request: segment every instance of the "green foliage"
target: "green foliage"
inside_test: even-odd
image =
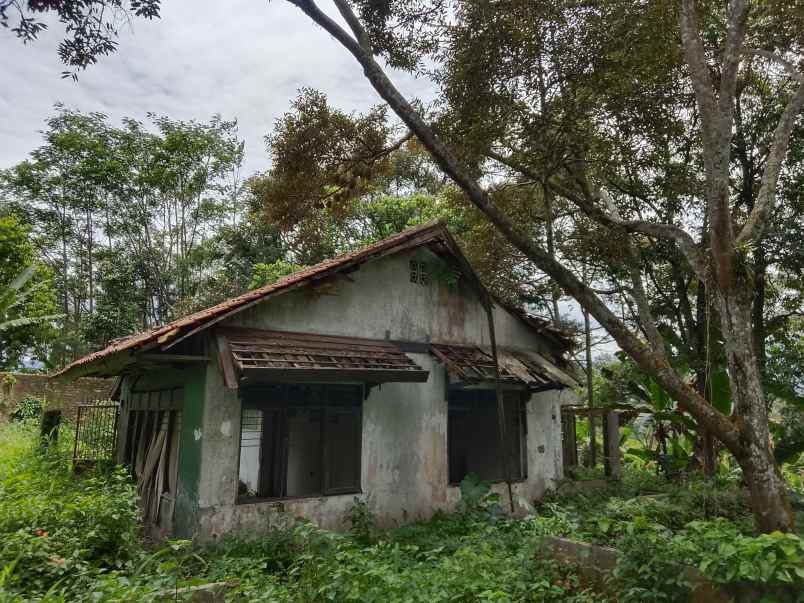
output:
[[[799,535],[774,532],[769,534],[749,535],[742,533],[730,522],[722,520],[708,522],[698,521],[688,523],[682,534],[674,536],[674,545],[685,560],[696,565],[705,576],[716,583],[736,587],[749,585],[760,586],[767,594],[776,596],[784,600],[793,600],[791,595],[804,589],[804,540]]]
[[[634,603],[666,601],[682,601],[687,599],[691,585],[689,580],[681,569],[676,557],[672,553],[670,534],[665,530],[647,527],[639,530],[633,529],[618,542],[620,553],[617,565],[611,577],[619,589],[620,599],[623,603]]]
[[[487,484],[471,476],[461,484],[461,511],[387,531],[376,527],[370,502],[356,498],[347,516],[353,530],[345,535],[323,531],[307,522],[288,523],[257,539],[232,536],[208,548],[194,548],[189,541],[171,541],[150,550],[139,541],[137,505],[133,486],[124,470],[96,472],[79,479],[70,472],[64,450],[39,451],[34,422],[20,422],[1,427],[0,446],[0,598],[4,601],[157,601],[176,588],[215,581],[237,582],[227,599],[282,602],[364,601],[390,602],[471,601],[606,601],[606,595],[585,590],[572,566],[560,564],[543,553],[542,536],[557,535],[615,546],[622,552],[611,585],[621,601],[679,601],[690,588],[682,564],[697,566],[706,577],[729,588],[750,589],[785,602],[802,584],[804,546],[799,536],[778,534],[752,535],[746,503],[731,483],[693,483],[680,487],[643,472],[627,471],[622,482],[590,493],[551,497],[540,505],[537,514],[519,521],[498,513],[498,502]]]
[[[371,508],[371,497],[370,495],[363,499],[354,496],[353,504],[347,513],[347,519],[350,525],[350,530],[357,541],[366,544],[372,542],[376,528],[375,524],[376,520]]]
[[[37,424],[29,422],[12,424],[2,427],[0,454],[0,538],[3,542],[0,552],[0,567],[5,568],[4,588],[11,591],[44,592],[60,581],[78,583],[102,570],[119,569],[131,563],[140,549],[138,534],[139,515],[134,488],[124,470],[102,473],[92,473],[80,478],[71,473],[66,452],[54,446],[44,451],[35,446]]]
[[[91,346],[105,345],[109,340],[172,319],[191,310],[218,302],[221,294],[228,296],[245,291],[251,270],[234,262],[226,264],[229,240],[227,227],[244,220],[243,186],[239,172],[243,158],[243,143],[238,139],[237,124],[214,115],[207,123],[175,120],[150,113],[148,126],[127,117],[120,126],[111,125],[106,115],[69,110],[57,105],[56,114],[47,121],[43,144],[31,152],[30,158],[0,173],[0,181],[11,209],[35,227],[29,236],[54,276],[63,312],[69,315],[63,339],[53,346],[52,362],[56,365]]]
[[[34,248],[30,239],[30,229],[24,225],[13,215],[0,215],[0,369],[17,367],[26,352],[41,357],[44,345],[54,336],[53,321],[61,317],[55,313],[55,292],[51,283],[52,273],[44,266],[36,263]]]
[[[617,567],[611,578],[623,601],[668,601],[683,600],[689,591],[692,579],[683,566],[696,566],[706,578],[735,592],[748,590],[778,601],[793,601],[793,594],[804,586],[804,542],[800,535],[775,533],[755,535],[747,497],[737,483],[727,480],[694,480],[685,484],[671,483],[652,474],[631,470],[626,471],[624,482],[587,493],[548,497],[539,507],[539,515],[532,520],[546,533],[618,548],[620,554]]]
[[[14,35],[26,44],[35,40],[48,28],[47,22],[38,20],[43,13],[53,13],[52,18],[64,25],[65,37],[58,45],[58,54],[61,62],[71,70],[62,72],[61,76],[76,79],[78,72],[97,62],[99,58],[113,53],[117,48],[119,26],[133,17],[148,19],[159,18],[161,0],[94,0],[78,2],[49,1],[25,1],[0,3],[0,26],[5,29],[10,28]]]
[[[31,396],[26,396],[17,402],[16,406],[13,411],[9,414],[9,418],[11,421],[22,422],[39,418],[43,407],[42,400]]]
[[[187,541],[173,541],[148,551],[137,539],[137,509],[132,486],[124,471],[97,473],[80,480],[70,474],[63,456],[38,454],[35,449],[33,426],[18,425],[3,428],[0,450],[0,536],[5,544],[0,553],[0,600],[85,601],[157,601],[178,587],[214,581],[235,581],[238,586],[226,596],[235,600],[283,602],[364,601],[386,602],[477,601],[553,601],[588,602],[605,600],[583,589],[573,569],[538,555],[540,533],[535,524],[496,517],[480,511],[435,516],[431,521],[379,532],[373,524],[369,503],[357,500],[350,513],[353,533],[343,534],[324,532],[306,521],[278,527],[259,539],[228,538],[209,548],[192,548]],[[472,507],[482,511],[489,491],[475,483]]]
[[[248,288],[255,289],[273,283],[287,276],[304,268],[304,266],[288,262],[282,259],[279,259],[271,263],[254,263],[252,277]]]

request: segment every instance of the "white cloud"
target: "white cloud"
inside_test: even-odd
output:
[[[163,0],[162,18],[151,22],[135,20],[121,32],[118,51],[82,73],[77,82],[59,77],[63,69],[56,52],[62,31],[56,23],[36,41],[25,46],[8,30],[0,31],[0,54],[4,59],[0,99],[0,169],[23,160],[40,142],[45,119],[52,115],[56,101],[82,111],[101,111],[116,121],[123,116],[144,120],[148,111],[180,119],[208,120],[214,113],[239,121],[241,137],[246,141],[246,173],[266,168],[268,161],[262,140],[276,118],[285,112],[299,87],[309,86],[326,92],[332,103],[344,110],[363,110],[380,102],[353,56],[291,4],[282,0],[262,3],[245,0],[211,3],[188,0]],[[393,79],[405,94],[428,101],[432,98],[432,84],[403,73],[393,73]],[[321,6],[332,16],[334,9],[324,1]]]

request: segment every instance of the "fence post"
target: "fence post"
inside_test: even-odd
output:
[[[619,437],[619,414],[615,411],[609,411],[603,416],[604,428],[604,434],[605,474],[612,479],[620,479],[620,460]]]

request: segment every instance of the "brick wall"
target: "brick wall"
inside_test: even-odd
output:
[[[49,379],[46,375],[18,373],[0,373],[0,421],[6,421],[10,413],[15,408],[17,401],[29,396],[45,400],[48,408],[61,408],[64,418],[75,418],[77,406],[87,401],[102,399],[107,399],[110,395],[114,386],[115,379],[85,378],[70,381]],[[9,374],[13,379],[6,379]]]

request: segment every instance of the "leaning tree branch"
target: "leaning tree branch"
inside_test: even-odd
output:
[[[747,220],[736,239],[736,245],[741,246],[760,239],[766,229],[770,214],[775,203],[777,186],[782,163],[786,155],[797,115],[804,109],[804,77],[785,108],[774,132],[773,142],[767,157],[756,202]]]
[[[761,49],[745,48],[742,51],[743,54],[751,55],[761,57],[781,65],[786,71],[789,77],[800,82],[804,82],[804,75],[794,64],[783,57],[771,51]]]
[[[588,217],[605,226],[622,228],[629,232],[638,233],[655,238],[663,239],[675,242],[699,278],[703,281],[707,280],[706,264],[700,249],[690,234],[675,225],[651,222],[642,220],[630,221],[621,220],[600,208],[592,198],[579,194],[572,189],[566,186],[558,179],[554,177],[549,179],[551,189],[574,204],[585,213]],[[487,150],[486,155],[490,158],[531,179],[540,180],[539,174],[512,159],[492,150]],[[589,195],[593,194],[590,189]],[[596,197],[600,197],[599,192]]]
[[[470,169],[458,159],[396,88],[372,56],[345,30],[319,9],[313,0],[288,0],[342,44],[355,58],[362,67],[365,75],[377,92],[411,130],[437,163],[464,192],[472,203],[491,221],[510,242],[576,300],[612,335],[617,342],[638,364],[647,373],[666,389],[700,424],[714,433],[738,457],[744,456],[738,429],[726,416],[716,410],[693,388],[682,380],[666,359],[661,358],[634,335],[597,295],[570,270],[550,255],[496,206],[492,199],[472,175]]]

